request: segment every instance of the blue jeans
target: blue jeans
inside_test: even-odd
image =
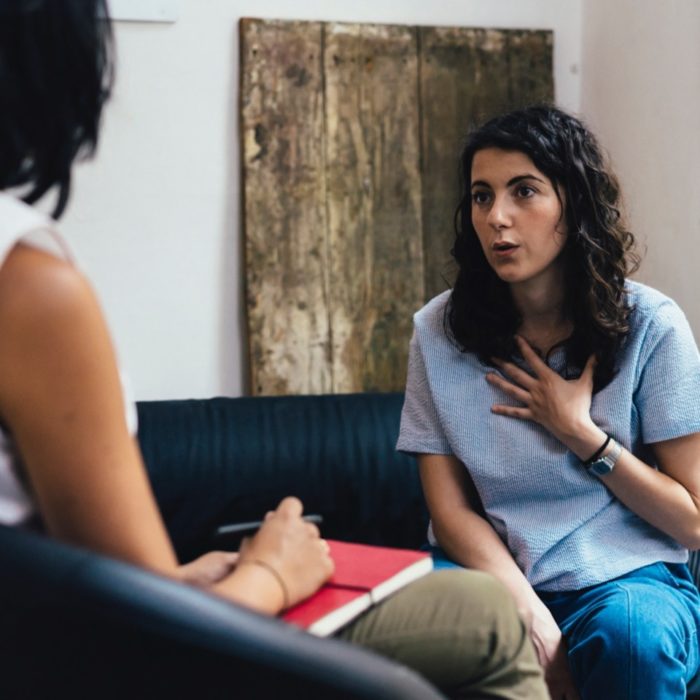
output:
[[[659,562],[636,570],[610,581],[576,591],[560,592],[537,592],[540,598],[552,613],[567,641],[569,662],[573,677],[583,700],[683,700],[686,696],[686,685],[697,673],[700,662],[698,648],[698,630],[700,626],[700,596],[686,565]],[[437,569],[456,566],[442,551],[431,548]]]

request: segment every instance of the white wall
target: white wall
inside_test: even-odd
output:
[[[80,166],[76,174],[75,194],[64,220],[64,231],[100,294],[123,364],[132,378],[138,399],[205,397],[219,394],[238,395],[245,391],[245,346],[240,247],[237,123],[238,19],[242,16],[294,19],[520,28],[547,28],[555,30],[555,86],[560,104],[573,110],[579,109],[581,0],[402,0],[322,0],[294,3],[284,0],[183,0],[181,18],[174,24],[116,23],[119,65],[116,93],[106,115],[98,161]]]
[[[648,249],[638,277],[667,293],[680,303],[694,328],[696,339],[700,339],[700,157],[700,2],[692,0],[585,0],[584,12],[582,67],[582,110],[609,151],[625,191],[631,227]]]

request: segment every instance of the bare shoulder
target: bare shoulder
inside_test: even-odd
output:
[[[82,372],[97,361],[111,356],[109,335],[96,298],[87,280],[72,264],[35,248],[20,244],[13,249],[0,269],[0,367],[12,367],[16,371],[0,373],[0,414],[8,409],[7,401],[13,397],[17,400],[39,384],[47,388],[68,375],[75,376],[78,367]]]
[[[176,570],[175,558],[156,507],[136,443],[129,433],[125,415],[124,399],[114,349],[96,298],[83,275],[70,264],[33,248],[17,245],[0,270],[0,417],[11,434],[22,461],[38,507],[49,532],[67,541],[170,574]]]
[[[3,335],[7,337],[7,330],[4,323],[27,322],[58,313],[74,313],[94,304],[94,295],[84,276],[69,262],[28,245],[18,244],[13,249],[0,269],[0,319],[3,323]]]

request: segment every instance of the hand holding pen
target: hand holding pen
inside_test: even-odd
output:
[[[302,516],[303,508],[301,502],[296,497],[289,497],[282,500],[277,509],[267,514],[262,522],[252,524],[258,528],[253,537],[245,537],[242,541],[237,569],[250,565],[267,572],[269,576],[275,579],[283,595],[282,608],[289,607],[311,595],[332,575],[334,567],[329,551],[328,543],[320,537],[318,526],[309,520],[318,520],[318,516],[306,521]],[[244,531],[243,524],[236,524],[237,537]]]

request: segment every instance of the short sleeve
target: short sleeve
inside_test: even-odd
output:
[[[128,376],[124,371],[120,370],[120,378],[125,408],[125,416],[128,433],[135,438],[138,431],[138,415],[132,387]]]
[[[405,398],[401,418],[400,431],[396,449],[403,452],[429,454],[453,454],[442,429],[427,377],[425,365],[417,335],[414,331],[410,344]]]
[[[700,432],[700,355],[687,319],[679,307],[670,300],[658,307],[656,314],[649,327],[640,354],[639,373],[634,402],[640,416],[642,441],[647,444]]]

